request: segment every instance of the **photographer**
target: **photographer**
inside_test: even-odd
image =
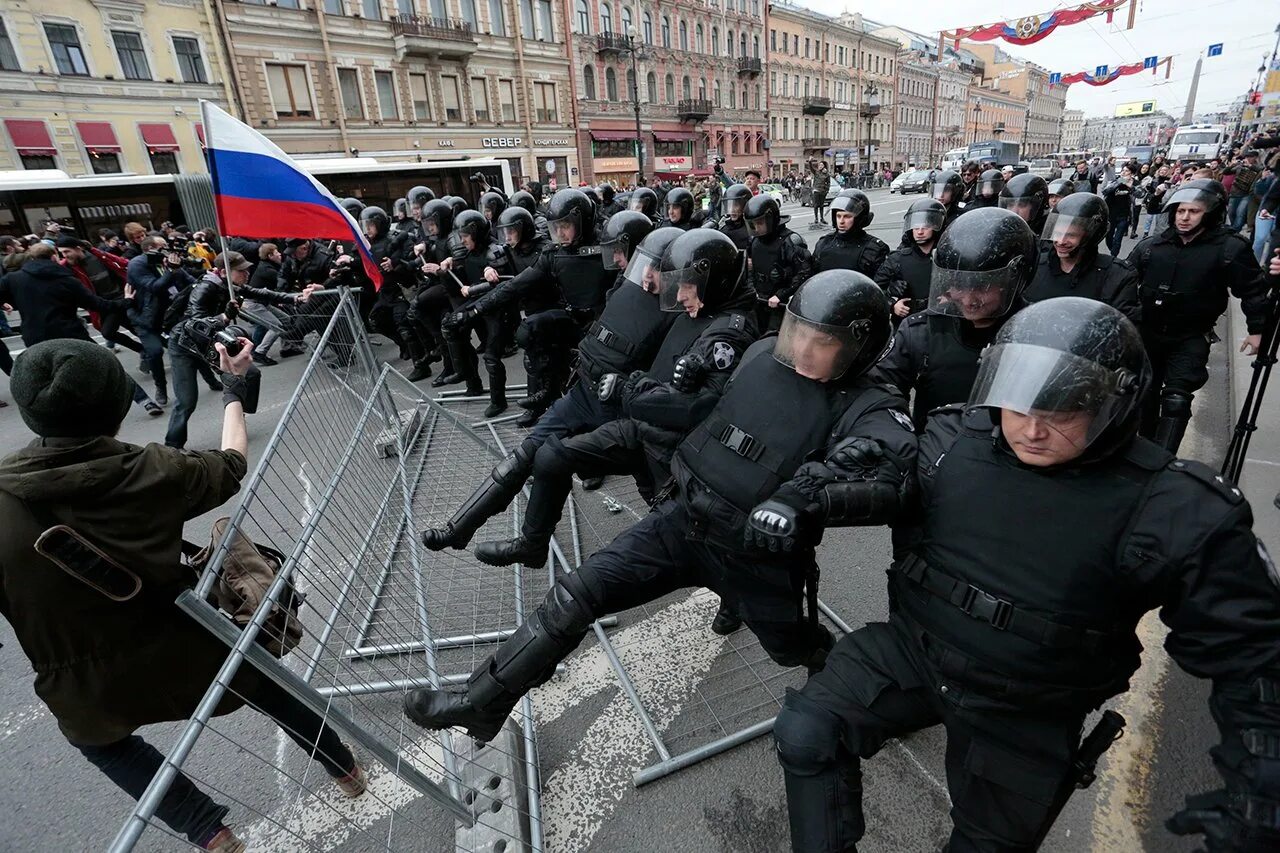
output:
[[[239,312],[224,276],[229,268],[236,297],[276,306],[308,301],[313,288],[308,288],[298,295],[247,287],[250,265],[240,253],[229,252],[215,258],[214,266],[192,289],[183,317],[172,329],[169,342],[169,353],[174,385],[176,404],[172,410],[165,440],[167,447],[184,448],[187,438],[187,423],[198,402],[196,377],[208,355],[206,328],[229,329]]]
[[[252,350],[247,340],[236,358],[219,351],[225,390],[221,450],[178,452],[153,444],[141,448],[114,438],[129,407],[129,379],[115,356],[88,341],[56,340],[36,345],[17,358],[11,388],[24,421],[38,438],[0,462],[0,510],[7,522],[0,531],[0,608],[35,671],[34,690],[53,715],[64,737],[119,788],[137,797],[163,764],[163,755],[134,732],[143,725],[188,719],[226,659],[228,648],[174,605],[177,592],[193,585],[194,575],[180,560],[184,523],[232,499],[247,471],[247,441],[241,393]],[[367,779],[352,753],[320,718],[250,667],[242,667],[216,712],[224,715],[248,704],[277,721],[292,740],[319,761],[344,796],[363,794]],[[246,849],[224,822],[229,811],[180,772],[156,811],[159,819],[198,848],[228,852]],[[135,595],[111,598],[90,582],[108,577],[75,573],[89,545],[102,552],[127,584],[141,583]],[[57,548],[57,563],[35,544],[43,533],[64,524],[76,549]]]
[[[126,272],[127,283],[135,293],[134,303],[128,310],[128,318],[143,347],[141,370],[152,375],[156,390],[155,400],[160,406],[168,405],[167,384],[165,375],[163,355],[165,347],[161,328],[166,308],[173,297],[185,288],[194,285],[195,279],[182,268],[182,255],[169,250],[166,239],[159,236],[145,236],[138,245],[141,252],[129,261]]]

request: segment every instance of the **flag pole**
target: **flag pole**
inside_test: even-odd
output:
[[[213,124],[210,120],[210,108],[213,104],[204,98],[199,101],[205,137],[205,154],[207,167],[210,175],[212,197],[214,205],[215,222],[221,244],[221,255],[223,259],[224,275],[231,299],[235,299],[235,286],[232,279],[227,253],[226,235],[223,225],[225,218],[222,214],[216,160],[212,153],[214,149]]]

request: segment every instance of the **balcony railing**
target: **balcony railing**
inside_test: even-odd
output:
[[[752,57],[743,57],[738,60],[738,73],[741,75],[757,75],[761,73],[763,68],[761,59]]]
[[[712,104],[710,100],[704,99],[685,99],[678,102],[677,115],[684,119],[690,119],[696,121],[702,120],[710,116],[712,111]]]
[[[408,35],[462,41],[475,41],[475,35],[469,22],[453,19],[401,14],[391,20],[393,36]]]
[[[630,38],[622,34],[614,33],[599,33],[596,38],[596,51],[601,54],[625,52],[631,48],[631,43]]]
[[[830,98],[817,96],[806,96],[802,103],[802,110],[804,114],[822,115],[829,111],[832,107],[832,102]]]
[[[826,149],[832,146],[830,137],[806,137],[802,139],[802,147],[805,149]]]

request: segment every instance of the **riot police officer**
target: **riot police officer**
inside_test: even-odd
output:
[[[675,227],[681,230],[687,230],[696,226],[693,220],[694,206],[694,198],[691,192],[683,187],[674,187],[666,194],[665,203],[666,217],[659,223],[658,227]]]
[[[1201,464],[1182,460],[1137,435],[1140,401],[1152,378],[1138,331],[1119,312],[1100,302],[1066,296],[1033,304],[1006,324],[983,359],[968,406],[950,406],[931,419],[917,455],[918,505],[895,527],[890,615],[840,639],[822,671],[786,699],[773,730],[790,812],[792,850],[804,853],[851,851],[864,834],[860,761],[874,756],[888,740],[939,724],[945,726],[947,778],[953,827],[947,851],[1034,851],[1086,767],[1075,766],[1085,716],[1127,688],[1143,651],[1135,630],[1143,613],[1157,607],[1170,632],[1164,647],[1186,671],[1213,682],[1210,704],[1223,739],[1211,752],[1226,788],[1194,798],[1168,825],[1178,834],[1203,832],[1210,853],[1276,850],[1280,835],[1274,816],[1280,796],[1276,743],[1280,733],[1280,605],[1275,566],[1251,531],[1251,510],[1239,491]]]
[[[416,224],[410,215],[410,208],[407,198],[399,198],[394,201],[393,206],[393,217],[392,230],[398,233],[402,231],[409,232],[411,239],[415,230]]]
[[[477,544],[475,553],[480,562],[500,566],[517,562],[534,567],[545,564],[548,544],[558,522],[575,473],[584,479],[618,473],[635,476],[641,496],[650,501],[657,485],[669,479],[671,457],[677,444],[714,406],[742,354],[756,339],[754,296],[746,282],[743,257],[726,236],[698,228],[675,239],[663,256],[658,279],[660,308],[677,315],[648,371],[605,374],[596,387],[603,402],[618,402],[623,416],[588,432],[566,438],[551,437],[536,451],[532,485],[520,535],[514,539]]]
[[[452,207],[444,197],[428,201],[420,209],[419,228],[422,241],[412,248],[424,278],[411,298],[409,309],[399,323],[400,332],[410,350],[416,367],[412,375],[422,379],[431,375],[430,364],[437,353],[443,358],[443,366],[439,375],[432,380],[432,388],[464,381],[465,377],[456,367],[441,328],[441,318],[463,299],[455,281],[441,269],[441,263],[454,254],[450,244],[454,220]]]
[[[846,189],[839,192],[830,204],[831,218],[834,232],[820,237],[812,253],[814,273],[832,269],[851,269],[873,278],[889,253],[888,244],[865,231],[874,218],[867,196],[859,189]]]
[[[730,237],[738,249],[744,251],[748,249],[751,237],[744,218],[745,206],[752,197],[750,189],[743,184],[734,184],[725,190],[722,202],[724,213],[719,219],[707,219],[702,227],[713,228]]]
[[[345,197],[340,201],[340,205],[346,210],[348,214],[358,221],[360,220],[360,215],[365,207],[363,202],[353,197]]]
[[[778,329],[783,319],[785,303],[812,274],[812,257],[803,238],[785,226],[791,216],[781,214],[777,201],[767,194],[760,194],[749,200],[745,209],[745,218],[752,237],[748,252],[751,281],[759,300],[757,322],[762,333]]]
[[[934,198],[914,200],[904,215],[904,231],[900,246],[889,254],[875,275],[875,280],[884,290],[890,300],[895,323],[912,314],[923,310],[928,306],[932,268],[932,254],[942,230],[946,214],[945,207]]]
[[[629,203],[629,209],[643,213],[657,224],[660,220],[657,214],[658,208],[658,198],[656,193],[652,188],[641,186],[632,191]]]
[[[1267,319],[1267,295],[1262,273],[1245,240],[1223,225],[1227,194],[1218,181],[1198,179],[1184,182],[1165,200],[1164,211],[1169,226],[1159,234],[1143,239],[1132,251],[1127,260],[1138,270],[1142,315],[1141,331],[1154,371],[1153,391],[1144,408],[1141,432],[1175,453],[1190,420],[1193,395],[1208,379],[1209,334],[1228,305],[1228,292],[1240,299],[1248,334],[1241,346],[1243,353],[1256,354]]]
[[[492,230],[501,214],[508,206],[507,200],[501,193],[490,190],[481,195],[478,204],[478,209],[489,223]],[[491,235],[496,238],[496,234]]]
[[[460,294],[466,301],[455,311],[444,316],[441,322],[442,333],[451,354],[453,366],[465,379],[467,396],[478,396],[484,393],[479,377],[476,351],[471,344],[471,329],[475,326],[482,326],[483,357],[489,381],[489,404],[484,413],[484,418],[492,418],[506,410],[506,372],[502,357],[506,346],[507,328],[503,312],[474,313],[470,312],[480,297],[472,297],[469,286],[474,284],[484,292],[486,270],[493,270],[499,275],[511,273],[506,253],[492,243],[489,222],[479,211],[467,210],[458,217],[457,228],[467,252],[459,262],[452,258],[446,260],[449,272],[461,283]]]
[[[509,200],[509,206],[520,207],[530,213],[534,220],[536,232],[544,239],[549,240],[549,232],[546,219],[542,214],[534,198],[529,192],[522,190],[512,194]]]
[[[1107,204],[1093,193],[1078,193],[1062,199],[1057,210],[1047,216],[1037,270],[1024,296],[1030,303],[1061,296],[1076,296],[1099,300],[1113,306],[1136,324],[1140,318],[1136,271],[1127,261],[1098,253],[1098,248],[1107,233],[1108,221]]]
[[[406,716],[426,729],[461,726],[480,742],[492,739],[519,698],[553,674],[556,664],[573,651],[598,615],[654,599],[685,586],[708,586],[733,603],[769,654],[779,665],[821,668],[832,637],[815,619],[803,619],[803,587],[814,580],[815,547],[825,526],[878,525],[893,519],[903,500],[915,454],[914,435],[905,427],[902,398],[869,383],[861,376],[887,346],[891,328],[884,296],[869,278],[839,269],[812,278],[794,295],[780,333],[751,345],[712,412],[679,444],[672,461],[675,495],[590,557],[579,569],[558,579],[540,606],[471,678],[464,692],[413,691],[405,699]]]
[[[1074,181],[1069,178],[1059,178],[1052,181],[1047,184],[1047,208],[1049,212],[1054,212],[1061,199],[1076,192],[1076,186]]]
[[[1005,186],[1005,179],[1002,172],[997,169],[987,169],[980,174],[971,199],[967,204],[966,209],[979,209],[987,207],[994,207],[999,205],[999,198]]]
[[[935,172],[930,186],[930,194],[932,198],[939,201],[946,209],[946,214],[943,226],[944,230],[967,209],[964,200],[966,189],[963,179],[956,171],[947,169]],[[977,183],[975,170],[975,180],[971,190],[976,193]]]
[[[979,355],[1010,316],[1025,304],[1020,295],[1034,273],[1038,258],[1037,241],[1024,221],[1013,212],[996,208],[987,208],[968,212],[944,230],[933,253],[928,311],[907,317],[897,329],[893,348],[873,370],[873,378],[895,385],[904,396],[914,389],[913,419],[917,432],[923,432],[929,414],[936,408],[967,399],[978,368]]]
[[[624,209],[623,205],[618,202],[616,191],[612,184],[606,183],[602,183],[597,187],[597,191],[602,203],[602,217],[606,221],[616,213],[620,212]]]
[[[411,289],[416,282],[413,272],[406,259],[412,246],[405,232],[390,233],[390,217],[382,208],[372,206],[361,209],[360,216],[362,229],[370,244],[369,248],[372,258],[382,271],[383,281],[377,292],[369,317],[370,322],[377,331],[393,341],[402,350],[410,345],[401,335],[400,324],[409,308],[405,298],[405,288]]]
[[[1028,173],[1024,173],[1011,177],[1000,191],[999,206],[1004,209],[1012,210],[1026,221],[1035,235],[1042,235],[1048,210],[1048,186],[1042,177]]]

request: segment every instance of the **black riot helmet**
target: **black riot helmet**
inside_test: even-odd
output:
[[[987,169],[980,174],[976,194],[981,197],[993,199],[1000,195],[1006,183],[1001,171],[996,169]]]
[[[393,215],[396,221],[402,221],[409,218],[409,204],[407,198],[401,198],[395,200],[393,204]]]
[[[1221,224],[1224,218],[1227,201],[1227,195],[1224,187],[1220,182],[1210,179],[1196,179],[1182,182],[1175,191],[1171,193],[1161,209],[1167,213],[1169,225],[1174,227],[1178,205],[1185,203],[1195,203],[1205,206],[1205,212],[1200,225],[1201,229],[1214,228]]]
[[[1060,177],[1048,183],[1047,188],[1049,209],[1054,210],[1061,199],[1076,192],[1075,182],[1069,178]]]
[[[661,260],[660,289],[660,308],[664,311],[690,311],[694,317],[701,310],[713,311],[720,307],[728,296],[736,289],[745,271],[745,255],[738,250],[732,239],[718,230],[707,228],[696,228],[683,233],[668,246]]]
[[[480,197],[478,206],[480,211],[490,223],[496,223],[500,215],[507,208],[507,201],[501,194],[493,191],[489,191],[482,194]]]
[[[361,227],[365,234],[371,241],[379,239],[386,235],[390,226],[390,218],[382,208],[374,206],[364,207],[360,214]],[[371,227],[374,233],[369,233]]]
[[[1104,456],[1131,439],[1138,427],[1140,404],[1152,380],[1152,371],[1138,330],[1121,312],[1100,301],[1079,297],[1060,297],[1037,302],[1019,312],[1000,329],[992,345],[983,350],[968,406],[992,408],[993,420],[998,423],[997,410],[1006,409],[1036,418],[1094,456]]]
[[[629,204],[631,210],[641,212],[652,219],[656,217],[658,202],[657,193],[650,187],[639,187],[631,192]]]
[[[340,201],[341,206],[355,219],[359,220],[361,213],[365,206],[360,200],[348,196]]]
[[[694,199],[690,191],[682,187],[676,187],[668,191],[664,202],[668,219],[673,222],[688,223],[693,215]],[[672,216],[672,208],[679,209],[679,218]]]
[[[766,238],[776,234],[784,221],[777,201],[770,195],[762,193],[751,198],[746,205],[744,215],[750,232],[753,236]]]
[[[854,218],[852,230],[863,230],[872,222],[874,215],[870,208],[870,203],[865,193],[858,189],[851,188],[840,191],[831,203],[831,224],[838,229],[836,213],[841,212],[852,214]]]
[[[935,239],[945,224],[946,212],[945,206],[937,200],[932,198],[924,198],[913,201],[904,215],[904,231],[908,233],[918,228],[932,228],[933,234],[926,242]]]
[[[466,200],[458,196],[451,195],[443,197],[443,200],[450,205],[455,221],[460,214],[469,208]]]
[[[792,368],[800,375],[818,381],[831,381],[857,378],[880,360],[890,345],[893,333],[889,307],[882,290],[868,277],[853,270],[835,269],[819,273],[806,280],[788,302],[774,349],[774,359]]]
[[[609,205],[614,202],[616,195],[615,187],[608,183],[602,183],[597,189],[598,194],[605,205]]]
[[[606,224],[600,245],[603,264],[605,269],[624,269],[634,251],[654,229],[652,220],[639,211],[621,211],[612,215]]]
[[[582,187],[578,189],[590,200],[597,211],[602,207],[601,197],[594,187]]]
[[[420,212],[425,208],[426,204],[436,198],[435,193],[426,186],[419,185],[411,188],[406,195],[411,211],[416,215],[420,215]]]
[[[1095,247],[1102,241],[1108,231],[1109,217],[1106,202],[1098,195],[1091,193],[1074,193],[1060,200],[1055,211],[1049,214],[1040,238],[1052,242],[1065,239],[1078,243],[1079,248],[1084,249]]]
[[[935,172],[933,176],[930,191],[931,197],[940,201],[949,208],[954,206],[960,202],[964,194],[964,185],[960,174],[953,170],[948,169]]]
[[[532,195],[528,191],[521,190],[511,194],[508,205],[523,208],[532,215],[537,215],[537,203]]]
[[[725,189],[722,200],[725,214],[730,219],[738,220],[743,217],[746,205],[753,196],[751,190],[743,184],[734,184]]]
[[[1048,204],[1048,185],[1042,177],[1028,173],[1022,173],[1011,178],[1000,192],[999,206],[1004,209],[1012,210],[1029,223],[1034,222],[1046,211]]]
[[[990,320],[1006,315],[1035,271],[1038,261],[1037,241],[1028,224],[1013,211],[988,207],[969,211],[952,222],[943,232],[933,253],[929,313],[961,317],[970,321]]]
[[[503,211],[499,216],[496,231],[499,242],[509,246],[513,246],[523,244],[533,240],[536,232],[534,217],[525,208],[512,206]]]
[[[661,279],[661,262],[668,247],[679,237],[688,232],[669,226],[654,229],[642,240],[637,248],[633,251],[624,274],[624,280],[641,287],[648,292],[656,296],[660,291]]]
[[[464,210],[455,219],[456,230],[463,235],[471,235],[476,250],[483,250],[489,245],[491,228],[489,220],[479,211],[471,210]]]
[[[595,206],[587,196],[577,189],[566,188],[556,192],[550,201],[547,217],[551,240],[554,244],[571,247],[581,245],[589,245],[593,242],[595,225]]]
[[[443,197],[428,202],[422,212],[422,225],[426,235],[444,237],[452,231],[454,219],[453,208]]]

